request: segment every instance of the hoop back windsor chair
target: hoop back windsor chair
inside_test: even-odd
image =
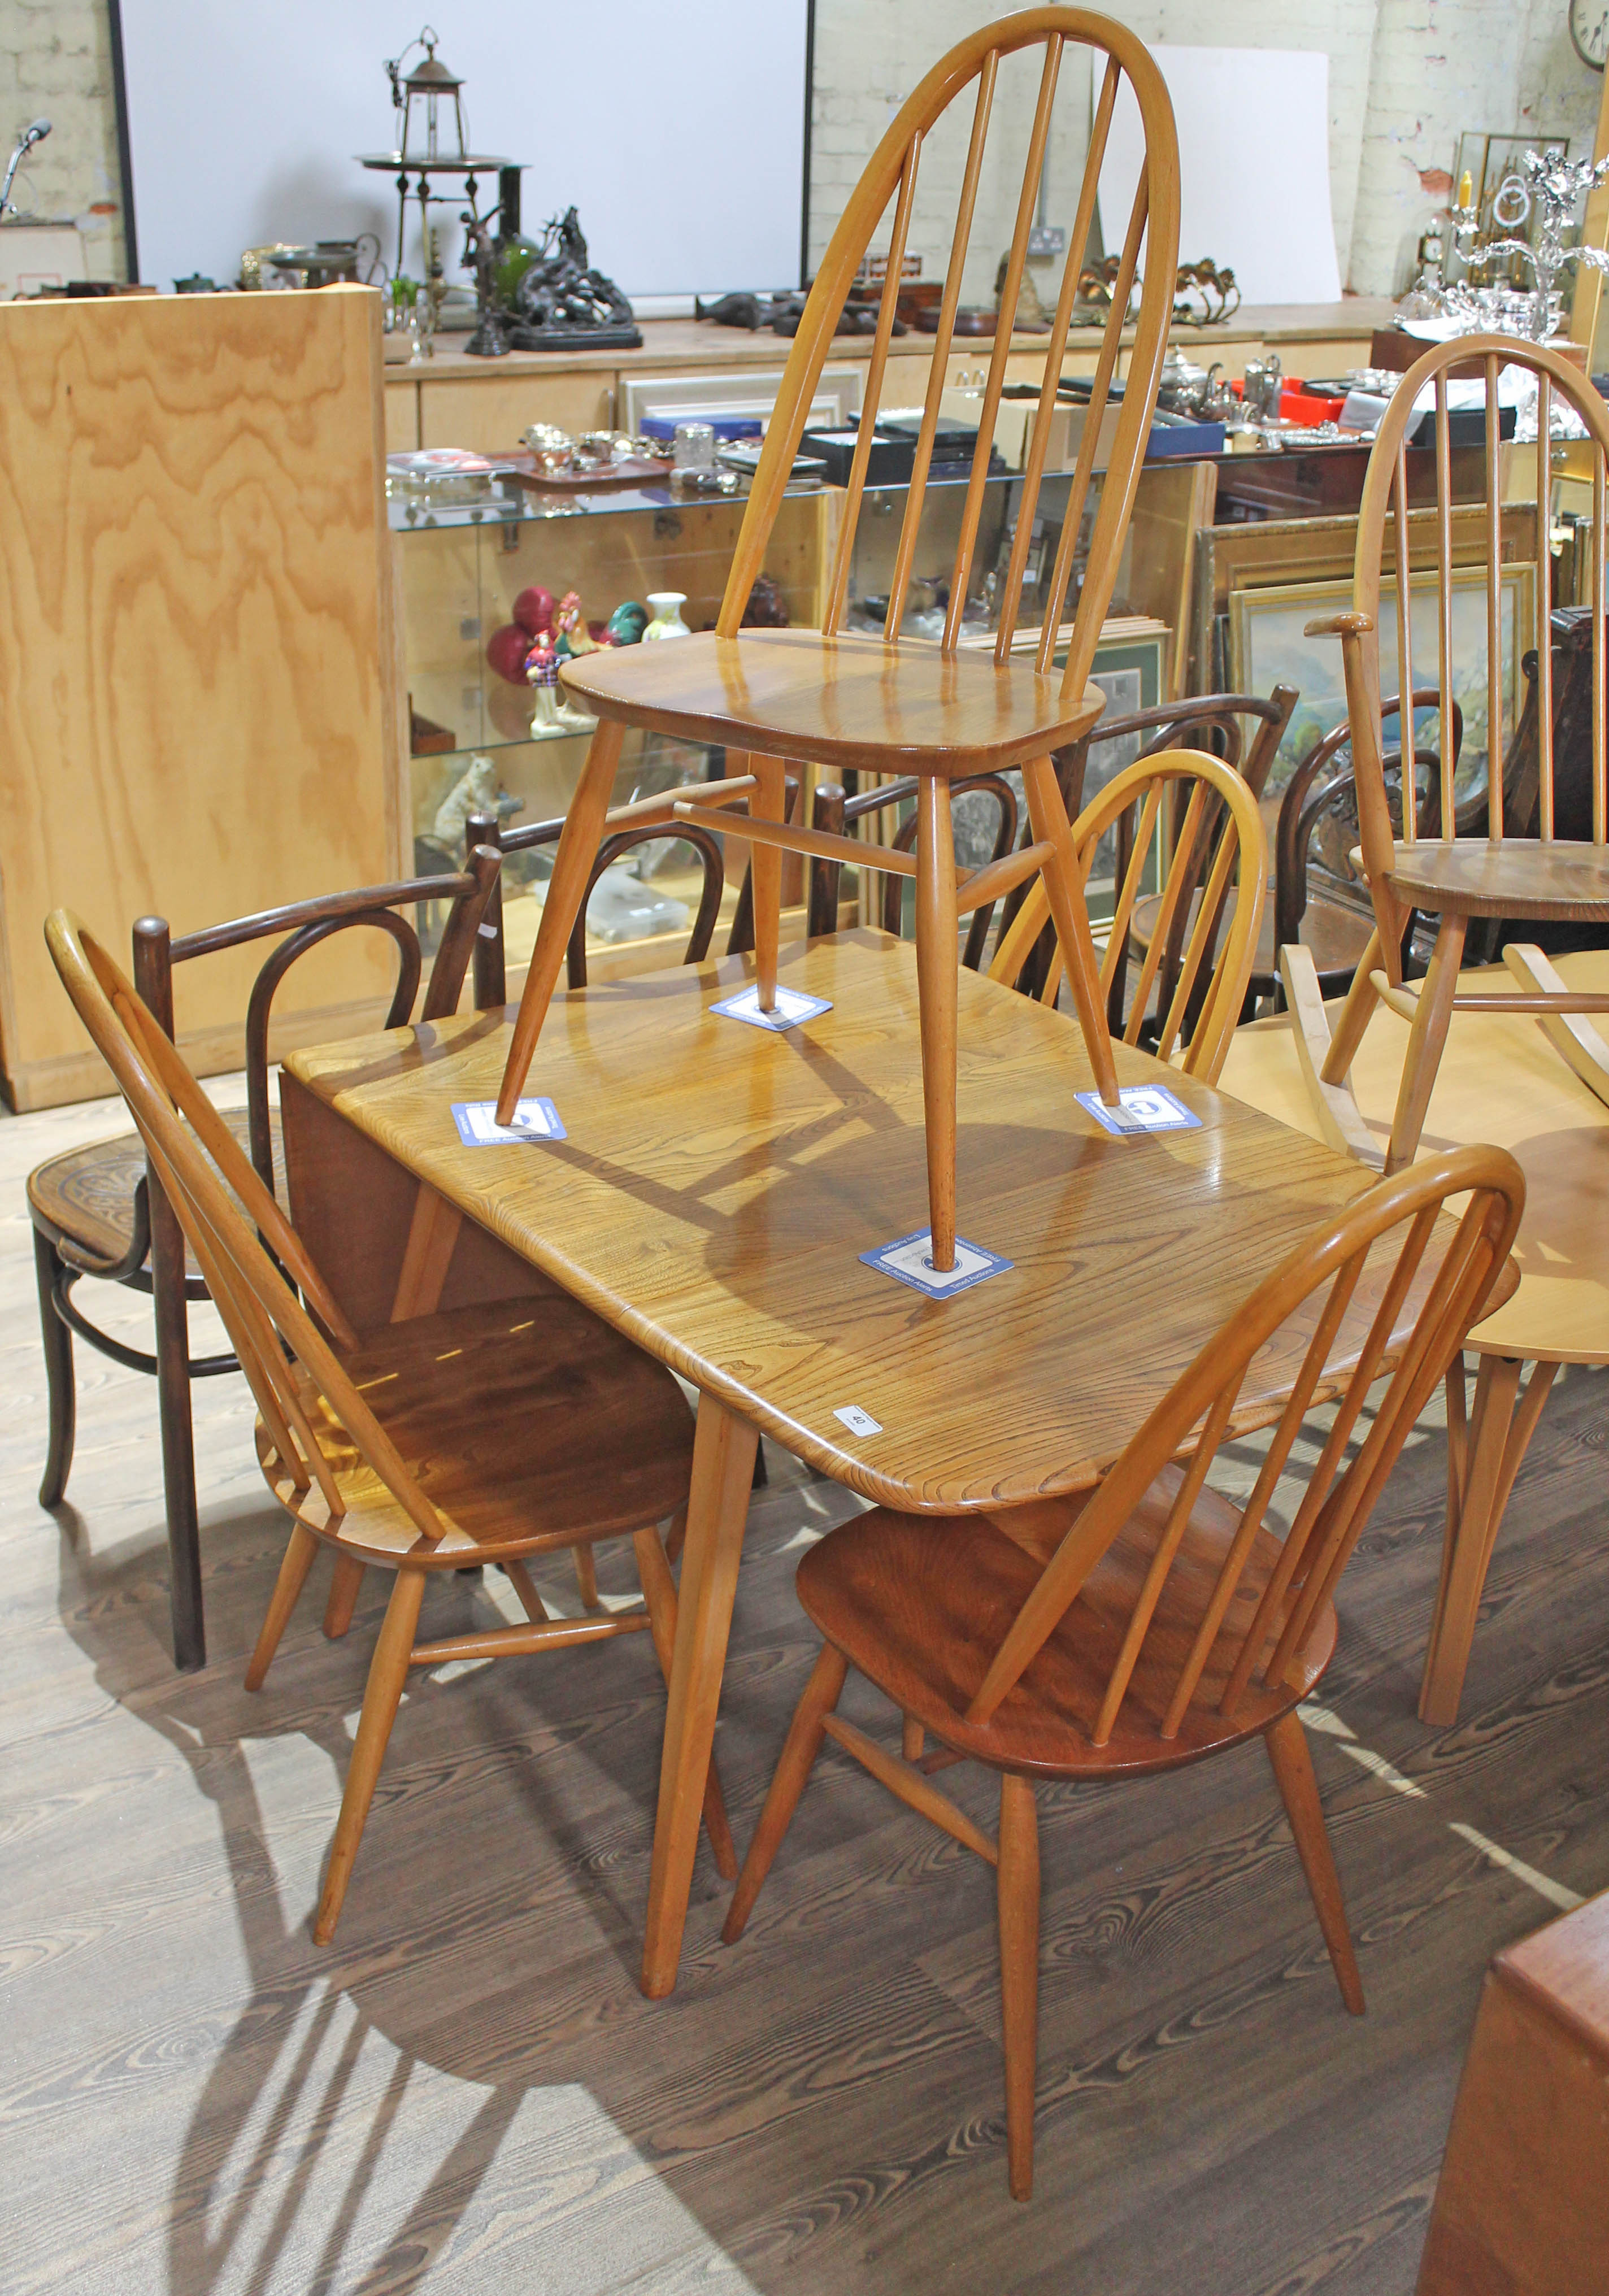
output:
[[[1096,1080],[1108,1103],[1118,1095],[1088,929],[1051,754],[1090,728],[1103,703],[1088,676],[1119,570],[1171,317],[1178,231],[1178,149],[1170,102],[1159,71],[1140,40],[1119,22],[1077,8],[1039,6],[982,28],[952,49],[917,86],[872,157],[823,258],[786,366],[715,628],[665,646],[600,652],[565,665],[564,680],[600,718],[561,841],[503,1080],[498,1117],[510,1120],[528,1072],[594,853],[609,827],[609,793],[628,726],[723,743],[748,767],[730,781],[678,793],[675,816],[707,828],[737,827],[752,842],[756,968],[761,1008],[775,1010],[783,849],[914,876],[932,1259],[940,1271],[954,1267],[957,919],[1042,871]],[[1088,151],[1045,355],[993,650],[958,650],[1012,336],[1008,326],[994,336],[940,644],[900,640],[1001,61],[1038,47],[1044,60],[998,308],[1014,312],[1065,53],[1087,49],[1097,76]],[[972,127],[882,638],[844,633],[850,566],[924,148],[934,124],[968,88],[975,89]],[[891,205],[887,268],[822,630],[739,630],[840,314],[873,236]],[[1120,85],[1126,80],[1137,103],[1146,152],[1129,214],[1036,650],[1013,651],[1071,316]],[[920,820],[914,855],[785,825],[783,793],[786,761],[917,776]],[[956,882],[949,803],[952,779],[1022,767],[1035,841]],[[1061,678],[1051,671],[1144,237],[1148,244],[1137,321]],[[735,817],[719,809],[742,796],[750,802]]]
[[[1356,1148],[1367,1139],[1348,1083],[1352,1060],[1376,1006],[1383,1001],[1411,1029],[1384,1168],[1391,1172],[1413,1160],[1454,1009],[1531,1013],[1597,1095],[1609,1100],[1609,1046],[1581,1015],[1609,1011],[1609,996],[1571,992],[1538,948],[1511,945],[1505,956],[1522,994],[1457,994],[1457,977],[1471,917],[1609,920],[1609,849],[1606,846],[1605,493],[1609,411],[1586,378],[1553,350],[1506,337],[1472,336],[1433,347],[1406,373],[1386,412],[1371,454],[1360,508],[1351,611],[1309,626],[1309,636],[1339,636],[1342,647],[1361,843],[1375,927],[1333,1035],[1303,951],[1282,952],[1305,1080],[1326,1129]],[[1414,690],[1406,436],[1422,391],[1433,388],[1437,488],[1437,699],[1441,759],[1457,756],[1449,371],[1479,360],[1484,381],[1487,806],[1484,835],[1459,835],[1452,772],[1440,775],[1438,819],[1420,821],[1413,774],[1401,775],[1402,834],[1396,834],[1383,769],[1381,646],[1382,562],[1388,516],[1391,521],[1399,692]],[[1551,413],[1556,392],[1585,424],[1591,457],[1591,838],[1556,838],[1550,590]],[[1535,740],[1539,757],[1536,838],[1505,835],[1506,701],[1498,379],[1503,369],[1526,371],[1536,378]],[[1440,918],[1433,960],[1422,985],[1403,982],[1402,933],[1413,909]],[[1521,641],[1511,649],[1517,719]]]
[[[683,1510],[692,1466],[693,1416],[669,1373],[564,1295],[395,1311],[390,1326],[361,1338],[284,1213],[148,1009],[103,948],[66,910],[46,919],[46,938],[62,981],[118,1084],[215,1302],[258,1406],[257,1450],[266,1482],[291,1520],[289,1543],[244,1683],[259,1689],[320,1546],[334,1551],[337,1581],[374,1565],[394,1571],[393,1588],[375,1646],[313,1937],[327,1944],[334,1930],[409,1669],[538,1652],[648,1631],[667,1679],[677,1626],[677,1594],[657,1526]],[[629,1535],[645,1608],[604,1611],[593,1588],[580,1618],[551,1616],[528,1571],[528,1558]],[[493,1562],[513,1584],[529,1621],[420,1641],[416,1629],[428,1579]],[[714,1764],[704,1789],[705,1827],[723,1874],[737,1870]]]
[[[1268,841],[1252,788],[1228,765],[1201,751],[1163,750],[1123,767],[1080,813],[1071,830],[1083,883],[1104,834],[1118,831],[1114,908],[1098,980],[1110,1033],[1133,1046],[1152,1021],[1156,1057],[1207,1083],[1216,1083],[1240,1016],[1255,959],[1266,894]],[[1152,902],[1152,928],[1131,986],[1128,981],[1129,944],[1139,887],[1166,796],[1185,800],[1162,888]],[[989,978],[1014,983],[1044,927],[1048,906],[1041,879],[998,941]],[[1041,1002],[1055,1004],[1063,976],[1059,950],[1038,994]]]
[[[1262,1737],[1346,2007],[1363,2013],[1362,1988],[1298,1706],[1322,1677],[1336,1645],[1335,1588],[1418,1414],[1494,1288],[1500,1290],[1525,1199],[1523,1173],[1502,1149],[1454,1150],[1372,1187],[1313,1230],[1204,1346],[1089,1493],[1028,1509],[924,1519],[878,1506],[827,1534],[800,1566],[796,1589],[825,1642],[786,1739],[722,1932],[727,1944],[740,1938],[826,1736],[899,1799],[997,1867],[1010,2191],[1024,2201],[1031,2193],[1040,1883],[1034,1783],[1068,1779],[1112,1784],[1206,1758]],[[850,1666],[885,1693],[905,1716],[903,1759],[835,1711]],[[1244,1506],[1233,1505],[1206,1482],[1219,1447],[1246,1424],[1272,1425],[1266,1455]],[[1274,1495],[1311,1409],[1330,1397],[1337,1406],[1288,1529],[1278,1536]],[[957,1760],[977,1761],[1000,1775],[999,1833],[992,1840],[932,1778]],[[1295,1384],[1282,1400],[1259,1381],[1262,1349],[1282,1325],[1309,1335]],[[1362,1410],[1375,1381],[1391,1379],[1367,1427]],[[1441,1217],[1450,1197],[1470,1194],[1458,1221]]]

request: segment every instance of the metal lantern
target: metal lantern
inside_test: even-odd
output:
[[[360,166],[393,176],[399,201],[396,269],[401,275],[405,258],[407,212],[410,198],[417,202],[421,233],[429,246],[430,208],[445,201],[475,209],[476,178],[514,166],[505,156],[475,152],[467,148],[461,94],[463,82],[436,54],[438,34],[428,23],[397,59],[384,61],[397,120],[397,147],[390,152],[358,155]],[[448,176],[463,182],[464,193],[440,193],[432,189],[431,176]],[[423,59],[409,70],[404,69],[416,50],[423,50]]]
[[[398,151],[400,160],[463,160],[467,157],[460,93],[463,83],[435,54],[439,34],[427,24],[400,59],[386,61],[395,109],[400,116]],[[441,116],[447,100],[451,100],[456,143],[446,153],[439,149]],[[423,102],[424,137],[423,148],[413,141],[415,127],[412,113],[416,100]],[[423,60],[404,76],[402,67],[414,47],[423,47]]]

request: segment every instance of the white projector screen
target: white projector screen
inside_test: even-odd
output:
[[[528,0],[449,0],[433,14],[439,55],[464,82],[466,139],[473,149],[524,161],[521,219],[528,233],[574,203],[595,263],[631,295],[655,296],[794,287],[800,275],[808,0],[617,0],[606,13],[533,11]],[[422,0],[283,0],[269,12],[226,0],[120,0],[139,277],[164,290],[194,272],[229,283],[248,246],[377,233],[387,266],[396,263],[398,202],[393,176],[365,173],[352,156],[395,148],[395,117],[382,59],[398,56],[420,29]],[[447,275],[459,276],[462,199],[432,211]],[[415,203],[405,269],[422,275]],[[497,198],[495,176],[477,184],[482,211]]]
[[[1332,217],[1329,160],[1328,57],[1322,52],[1155,46],[1151,50],[1172,99],[1178,135],[1180,173],[1180,263],[1208,257],[1233,269],[1245,303],[1271,305],[1339,301],[1342,291]],[[1121,250],[1140,175],[1145,139],[1131,88],[1125,79],[1120,89],[1100,181],[1100,214],[1107,251]]]

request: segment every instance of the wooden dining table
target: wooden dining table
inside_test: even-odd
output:
[[[1479,1363],[1472,1406],[1460,1362],[1449,1386],[1449,1468],[1446,1554],[1428,1647],[1419,1708],[1422,1719],[1442,1727],[1456,1721],[1483,1587],[1506,1505],[1553,1382],[1564,1365],[1609,1365],[1609,1109],[1569,1067],[1531,1015],[1455,1011],[1431,1097],[1417,1153],[1483,1142],[1508,1148],[1525,1175],[1528,1199],[1513,1258],[1521,1275],[1517,1290],[1470,1332],[1465,1347]],[[1320,1121],[1305,1090],[1287,1016],[1238,1030],[1219,1078],[1225,1087],[1291,1127],[1318,1134]],[[1408,1036],[1408,1026],[1383,1007],[1367,1032],[1354,1061],[1351,1081],[1365,1123],[1383,1148],[1389,1138]],[[1609,993],[1609,951],[1581,951],[1555,960],[1568,987]],[[1458,983],[1465,993],[1517,994],[1520,983],[1500,965],[1465,970]]]
[[[918,1513],[1026,1507],[1089,1488],[1186,1365],[1285,1252],[1374,1177],[1323,1144],[1118,1045],[1120,1084],[1165,1083],[1198,1123],[1192,1128],[1114,1137],[1078,1100],[1094,1083],[1076,1023],[966,970],[960,974],[958,1186],[962,1235],[1010,1265],[946,1299],[926,1297],[859,1257],[925,1226],[926,1178],[914,949],[867,929],[784,950],[780,977],[830,1007],[783,1034],[761,1030],[709,1010],[752,979],[752,959],[729,958],[573,991],[552,1008],[526,1090],[551,1098],[566,1136],[464,1145],[453,1106],[495,1102],[511,1035],[509,1014],[484,1013],[294,1052],[283,1064],[281,1095],[291,1214],[357,1328],[428,1309],[455,1286],[557,1283],[692,1383],[700,1396],[644,1947],[643,1990],[657,1997],[675,1985],[759,1433],[865,1497]],[[1293,1382],[1307,1335],[1296,1331],[1263,1351],[1242,1390],[1237,1425],[1266,1424]],[[1375,1303],[1366,1277],[1331,1360],[1342,1368]]]

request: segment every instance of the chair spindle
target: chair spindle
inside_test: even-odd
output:
[[[884,634],[891,642],[898,637],[912,570],[956,315],[959,301],[998,65],[999,51],[991,48],[983,60],[951,254],[940,305],[924,406],[915,447],[905,513],[897,549]]]

